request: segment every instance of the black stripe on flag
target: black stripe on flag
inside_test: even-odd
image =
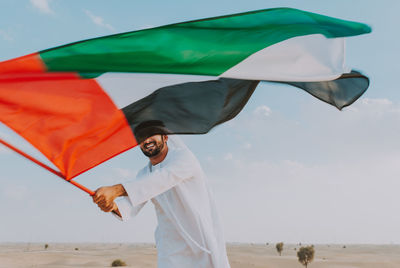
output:
[[[366,91],[369,86],[369,79],[365,76],[358,72],[353,70],[351,73],[344,74],[337,79],[329,81],[313,82],[282,82],[302,89],[315,97],[336,107],[340,110],[345,107],[350,105],[354,102]]]
[[[212,128],[235,117],[243,108],[258,85],[259,81],[253,81],[223,78],[201,82],[190,82],[161,88],[146,97],[127,106],[122,109],[134,133],[137,126],[146,122],[155,122],[167,129],[169,134],[203,134],[208,132]]]

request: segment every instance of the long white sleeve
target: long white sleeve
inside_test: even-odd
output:
[[[122,221],[126,221],[130,219],[130,217],[132,217],[136,216],[146,203],[147,202],[144,202],[134,207],[128,197],[124,196],[118,198],[114,201],[116,204],[121,215],[121,217],[113,213],[118,219]]]

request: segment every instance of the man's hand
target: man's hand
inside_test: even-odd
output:
[[[93,198],[93,202],[97,204],[100,209],[105,212],[109,212],[118,209],[115,203],[114,202],[115,198],[126,194],[125,190],[121,184],[118,184],[118,185],[102,187],[96,190],[95,193],[92,198]]]

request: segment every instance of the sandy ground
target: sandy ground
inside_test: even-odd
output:
[[[149,267],[156,267],[156,250],[154,245],[147,244],[49,244],[48,249],[44,248],[45,243],[35,244],[17,244],[7,243],[0,245],[0,268],[19,268],[36,267],[59,268],[82,267],[88,268],[93,267],[110,267],[113,260],[120,259],[126,262],[128,267],[144,268]],[[316,254],[314,260],[308,267],[313,268],[400,268],[400,245],[346,245],[345,249],[343,245],[315,245]],[[287,268],[304,267],[297,261],[296,252],[300,245],[285,245],[281,256],[278,255],[274,245],[230,244],[227,249],[232,268],[267,268],[278,267]]]

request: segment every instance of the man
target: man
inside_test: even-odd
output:
[[[138,140],[142,151],[150,160],[149,164],[140,171],[135,180],[112,186],[99,188],[93,197],[93,201],[105,212],[113,211],[123,220],[127,220],[129,216],[136,215],[148,200],[152,201],[156,210],[158,225],[155,234],[156,245],[158,253],[158,268],[194,268],[229,267],[222,230],[215,207],[206,182],[204,174],[197,160],[187,147],[173,136],[164,135],[162,130],[155,128],[148,132]]]

